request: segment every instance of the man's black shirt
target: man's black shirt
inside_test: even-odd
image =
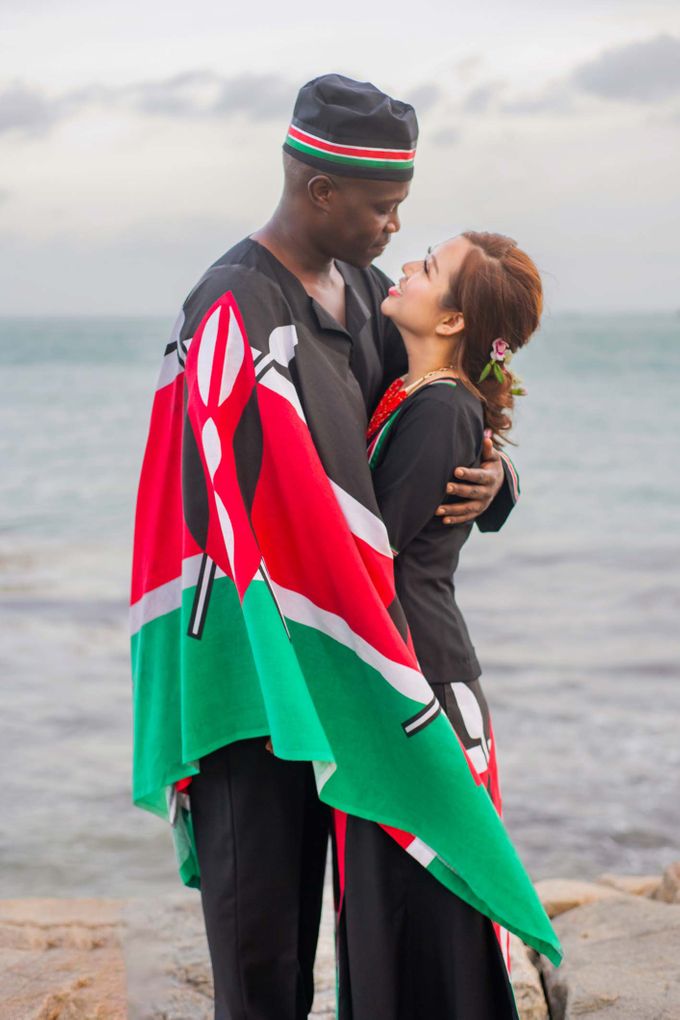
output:
[[[348,360],[349,368],[359,384],[367,416],[371,414],[388,385],[407,370],[407,357],[402,338],[391,321],[381,314],[380,306],[392,281],[375,266],[362,270],[342,262],[335,263],[345,282],[346,327],[342,326],[324,307],[306,293],[302,284],[268,249],[250,238],[245,238],[222,256],[213,266],[239,265],[253,269],[268,277],[278,285],[297,323],[302,323],[319,341]]]

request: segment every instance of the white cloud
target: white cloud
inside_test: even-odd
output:
[[[118,86],[92,82],[56,96],[49,96],[40,87],[15,83],[0,92],[0,133],[14,130],[33,135],[44,135],[59,122],[74,118],[87,109],[96,109],[104,113],[119,111],[150,117],[163,116],[176,119],[215,118],[222,121],[240,114],[259,121],[282,117],[289,109],[297,87],[277,74],[259,74],[247,73],[226,77],[207,71],[187,71],[164,79],[140,81]]]
[[[48,131],[58,117],[57,108],[39,89],[28,87],[20,83],[13,83],[0,92],[0,134],[14,130],[24,131],[32,134],[41,135]]]
[[[435,0],[414,20],[411,2],[396,0],[387,25],[384,11],[350,0],[339,18],[308,4],[292,12],[267,0],[256,10],[203,0],[190,7],[168,2],[103,4],[66,0],[58,8],[16,5],[8,17],[7,80],[0,84],[0,303],[5,311],[69,311],[86,303],[89,311],[172,312],[186,289],[212,258],[268,217],[280,191],[280,145],[299,84],[331,69],[369,80],[416,105],[422,125],[416,176],[403,217],[403,232],[387,252],[385,266],[394,272],[401,260],[456,229],[483,227],[509,232],[542,260],[557,307],[627,304],[673,306],[678,300],[670,277],[680,277],[680,255],[660,241],[680,229],[680,202],[671,169],[678,161],[678,95],[672,70],[651,67],[650,45],[679,37],[670,6],[655,0],[642,9],[627,0],[601,7],[597,19],[586,0],[558,6],[527,0],[509,6],[497,0],[461,10]],[[622,67],[632,60],[645,78],[635,94],[622,94]]]
[[[607,49],[592,60],[585,62],[575,69],[571,80],[578,87],[594,95],[608,99],[647,102],[664,101],[680,94],[680,39],[666,33],[650,39],[632,42],[624,46]]]

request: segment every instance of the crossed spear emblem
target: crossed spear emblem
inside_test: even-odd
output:
[[[294,325],[277,327],[269,334],[267,350],[259,350],[248,344],[231,303],[221,301],[204,324],[196,360],[196,408],[200,422],[200,433],[196,438],[202,450],[212,492],[220,535],[232,576],[241,597],[254,577],[259,576],[267,585],[289,638],[288,628],[251,526],[248,509],[241,498],[232,502],[230,513],[218,490],[226,488],[239,491],[233,449],[223,447],[223,436],[234,433],[244,406],[252,391],[252,378],[247,370],[249,357],[254,371],[254,381],[278,392],[291,403],[300,417],[304,418],[297,394],[288,376],[287,369],[297,343],[297,336]],[[208,610],[213,583],[218,569],[215,560],[205,551],[202,557],[187,635],[196,639],[201,638]]]

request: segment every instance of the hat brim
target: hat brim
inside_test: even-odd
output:
[[[333,176],[343,176],[358,179],[366,179],[404,182],[412,179],[414,172],[414,166],[404,168],[374,167],[342,163],[301,151],[284,142],[283,150],[300,162]]]

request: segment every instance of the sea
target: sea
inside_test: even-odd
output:
[[[494,721],[507,827],[532,877],[595,877],[603,872],[658,873],[680,854],[680,315],[552,315],[512,365],[523,378],[528,394],[518,400],[511,453],[521,476],[522,499],[499,534],[474,532],[463,553],[457,588],[484,671],[483,683]],[[177,891],[179,886],[168,825],[130,805],[131,689],[128,654],[127,600],[135,493],[156,377],[173,316],[165,318],[29,318],[0,320],[0,638],[2,795],[0,813],[0,896],[135,896]]]

